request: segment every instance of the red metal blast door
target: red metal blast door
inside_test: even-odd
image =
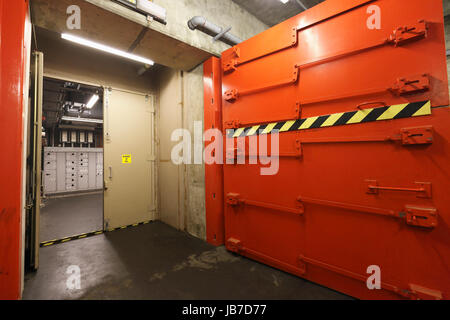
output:
[[[450,293],[450,125],[450,115],[442,5],[442,0],[328,0],[224,52],[221,59],[208,61],[204,80],[211,90],[205,93],[205,129],[220,120],[211,113],[221,106],[221,126],[230,132],[223,152],[228,159],[246,159],[245,164],[226,164],[222,166],[207,166],[207,228],[210,235],[223,235],[222,239],[208,240],[215,244],[225,243],[227,249],[353,296],[364,299],[450,299]],[[279,132],[279,149],[270,155],[279,155],[279,169],[275,175],[261,175],[261,169],[268,164],[248,164],[256,153],[248,148],[250,140],[270,137]],[[211,196],[223,186],[223,207],[218,207]],[[214,94],[222,96],[222,106],[210,104]],[[218,65],[221,74],[210,74]],[[221,81],[221,86],[210,87],[216,81]],[[223,184],[220,174],[223,169]]]
[[[24,79],[26,62],[29,58],[28,54],[29,42],[24,40],[26,20],[28,13],[28,0],[22,1],[0,0],[0,124],[0,261],[0,299],[20,299],[21,275],[22,271],[21,264],[21,238],[22,234],[21,221],[22,208],[21,195],[23,132],[23,111]]]

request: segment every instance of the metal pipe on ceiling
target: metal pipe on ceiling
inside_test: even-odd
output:
[[[188,27],[192,30],[199,30],[213,37],[215,41],[219,40],[223,42],[232,46],[242,42],[241,39],[229,33],[231,27],[227,28],[222,28],[208,21],[205,17],[201,16],[195,16],[188,21]]]

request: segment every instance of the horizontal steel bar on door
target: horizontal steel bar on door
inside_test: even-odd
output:
[[[440,291],[424,288],[416,286],[410,284],[408,289],[398,287],[392,284],[384,282],[380,283],[382,289],[386,290],[408,299],[414,300],[423,298],[428,299],[439,300],[443,299],[443,295]],[[369,277],[366,275],[362,275],[340,267],[336,266],[320,261],[307,257],[301,255],[299,258],[299,264],[304,264],[300,267],[305,270],[305,276],[307,272],[306,264],[307,264],[327,270],[355,280],[357,280],[365,283]]]
[[[227,129],[227,136],[235,138],[242,137],[265,134],[270,134],[275,131],[280,133],[285,132],[290,132],[304,130],[339,126],[371,122],[391,120],[430,115],[431,115],[431,101],[427,101],[417,102],[380,107],[347,112],[301,119],[285,121],[239,128],[235,130],[233,129]]]
[[[364,275],[327,263],[302,255],[299,255],[297,261],[298,267],[284,262],[247,247],[240,241],[236,239],[229,239],[227,249],[251,258],[292,273],[304,278],[308,279],[308,264],[312,266],[318,267],[354,280],[366,283],[368,279],[368,274]],[[382,281],[380,284],[382,289],[383,289],[408,299],[427,299],[440,300],[445,298],[441,291],[426,288],[411,284],[409,284],[409,288],[401,288],[393,284]],[[238,246],[233,246],[230,240],[238,244]]]
[[[395,29],[389,33],[386,37],[366,46],[342,51],[326,56],[321,57],[299,64],[299,68],[306,68],[315,66],[361,53],[374,49],[389,45],[396,47],[426,38],[428,33],[428,26],[426,21],[422,20],[421,21],[412,23],[408,26],[402,26]],[[298,35],[292,42],[277,50],[257,56],[246,59],[239,59],[240,53],[239,48],[235,50],[235,55],[238,57],[224,63],[224,69],[225,73],[236,70],[238,66],[254,61],[258,59],[281,51],[282,50],[294,47],[298,42]],[[297,32],[306,28],[294,28]]]
[[[46,241],[40,243],[40,247],[46,247],[55,245],[81,239],[87,238],[103,234],[107,232],[111,232],[139,226],[147,224],[153,222],[151,221],[147,221],[143,222],[115,228],[106,230],[106,231],[102,230],[94,231],[86,233],[84,233],[72,236],[59,239],[52,240]]]
[[[290,213],[298,215],[303,215],[304,211],[303,205],[297,200],[297,207],[295,208],[288,207],[269,203],[251,200],[246,199],[242,199],[239,194],[232,193],[228,193],[226,197],[226,203],[233,207],[237,207],[243,205],[264,208],[273,210],[278,211]]]
[[[318,199],[303,197],[299,197],[298,200],[301,203],[306,203],[329,207],[344,209],[356,212],[364,212],[377,215],[391,217],[404,220],[408,226],[430,229],[437,227],[438,223],[438,214],[436,208],[428,207],[419,207],[411,205],[405,205],[403,209],[399,211],[354,204]]]

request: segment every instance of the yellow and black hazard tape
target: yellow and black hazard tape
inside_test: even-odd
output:
[[[431,114],[431,101],[418,102],[403,104],[388,106],[334,114],[287,121],[277,122],[249,127],[245,127],[234,130],[228,130],[227,136],[235,138],[242,137],[265,134],[288,132],[310,129],[322,128],[379,121],[399,119],[406,118],[429,115]]]
[[[99,230],[81,234],[63,238],[62,239],[58,239],[46,241],[40,243],[40,247],[46,247],[55,245],[81,239],[87,238],[103,234],[106,232],[111,232],[139,226],[147,224],[148,224],[152,221],[147,221],[143,222],[115,228],[106,230],[107,231]]]

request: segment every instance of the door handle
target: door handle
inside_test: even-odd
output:
[[[414,192],[418,193],[417,197],[426,198],[432,198],[431,187],[431,182],[415,182],[416,188],[394,187],[379,186],[378,181],[374,180],[366,180],[365,182],[367,185],[367,194],[379,194],[379,191],[391,191],[410,192]]]
[[[112,168],[113,167],[109,166],[109,179],[112,180]]]

